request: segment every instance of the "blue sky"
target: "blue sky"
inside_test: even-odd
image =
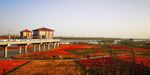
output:
[[[128,38],[150,38],[150,0],[0,0],[0,34],[9,34],[7,33],[15,34],[19,34],[19,30],[20,31],[24,29],[29,29],[31,30],[42,27],[47,27],[55,30],[55,35],[58,36],[75,36],[96,37],[107,37]]]

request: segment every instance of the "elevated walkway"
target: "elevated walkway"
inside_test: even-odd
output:
[[[22,46],[24,46],[24,53],[27,54],[27,46],[29,45],[33,45],[33,51],[37,51],[35,49],[36,46],[38,46],[38,51],[42,50],[41,49],[41,47],[42,45],[44,50],[45,49],[47,45],[47,49],[50,49],[51,46],[55,47],[53,48],[59,47],[60,39],[6,39],[4,40],[0,40],[0,48],[3,48],[4,50],[4,57],[7,58],[8,54],[7,48],[8,46],[17,45],[19,46],[18,53],[21,54],[22,50],[21,52],[22,48],[21,50]]]

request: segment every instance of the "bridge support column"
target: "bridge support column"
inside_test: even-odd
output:
[[[41,49],[41,44],[38,44],[38,51],[42,50]]]
[[[45,44],[43,44],[43,50],[47,49],[45,48]]]
[[[50,48],[54,49],[53,48],[53,43],[51,43],[50,46]]]
[[[60,45],[60,42],[57,42],[57,47],[61,46]]]
[[[18,53],[21,54],[22,50],[21,46],[22,47],[23,46],[19,45],[19,49]]]
[[[49,51],[50,47],[50,43],[47,44],[47,48]]]
[[[24,53],[27,54],[27,45],[25,45],[24,48]]]
[[[6,59],[8,55],[6,54],[8,54],[7,47],[6,45],[4,48],[4,56]]]
[[[57,46],[57,42],[54,43],[54,48],[58,47]]]
[[[34,53],[36,50],[36,46],[37,45],[33,44],[33,49]]]
[[[58,43],[56,41],[55,44],[55,48],[57,48]]]

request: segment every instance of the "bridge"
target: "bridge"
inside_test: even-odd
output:
[[[7,58],[8,56],[8,47],[10,46],[17,45],[19,47],[18,52],[18,54],[21,54],[22,52],[22,46],[24,46],[24,53],[27,54],[28,53],[28,49],[27,51],[28,48],[28,45],[33,45],[33,49],[34,53],[36,50],[36,46],[38,46],[38,51],[41,51],[41,47],[43,46],[43,50],[45,50],[47,46],[47,50],[48,48],[49,50],[52,45],[54,48],[59,47],[60,39],[6,39],[4,40],[0,40],[0,47],[4,49],[4,57]]]

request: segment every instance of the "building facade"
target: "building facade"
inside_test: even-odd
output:
[[[32,38],[32,31],[31,31],[27,29],[20,31],[20,38],[24,39],[28,38]]]
[[[42,27],[44,28],[40,28],[33,30],[33,38],[36,39],[49,39],[53,38],[53,36],[54,30],[46,28]]]

